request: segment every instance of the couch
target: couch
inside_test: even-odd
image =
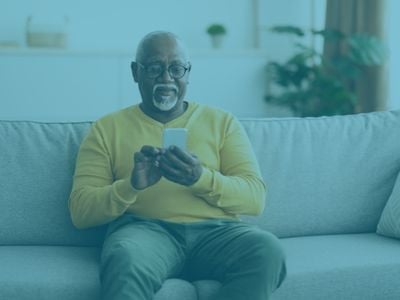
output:
[[[272,300],[352,299],[391,300],[400,299],[400,240],[375,233],[381,214],[392,191],[400,168],[400,111],[386,111],[345,116],[310,118],[286,118],[240,119],[252,143],[268,187],[267,204],[263,215],[258,217],[242,216],[245,221],[254,223],[278,236],[286,252],[288,275],[281,287],[273,295]],[[27,121],[0,121],[0,299],[11,300],[89,300],[100,299],[99,256],[106,226],[77,231],[72,225],[67,204],[79,145],[90,127],[91,122],[59,123],[46,123]],[[218,290],[220,283],[209,280],[190,282],[172,278],[167,280],[155,297],[156,300],[207,300]]]

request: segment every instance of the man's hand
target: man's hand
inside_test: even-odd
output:
[[[144,145],[139,152],[134,152],[134,160],[135,164],[131,174],[131,184],[134,188],[139,190],[144,189],[156,183],[160,180],[162,175],[158,166],[158,161],[160,157],[161,153],[161,149],[151,146]]]
[[[189,186],[195,183],[200,177],[202,173],[203,169],[199,160],[196,156],[185,151],[176,146],[172,146],[168,148],[160,150],[162,151],[159,161],[159,168],[162,175],[167,179],[176,183],[184,185]]]

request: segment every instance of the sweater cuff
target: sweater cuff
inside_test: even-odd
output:
[[[118,201],[124,204],[131,204],[135,202],[138,194],[140,191],[133,188],[130,182],[129,178],[127,179],[123,179],[115,181],[113,185],[113,191]]]
[[[197,182],[196,182],[192,185],[190,187],[193,193],[198,194],[202,194],[211,192],[213,190],[212,185],[213,187],[213,175],[211,171],[207,168],[203,167],[203,170],[201,175]]]

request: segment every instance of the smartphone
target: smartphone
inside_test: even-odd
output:
[[[177,146],[186,151],[187,149],[187,129],[185,128],[165,128],[163,132],[163,146],[164,148],[168,148],[169,146],[173,145]]]

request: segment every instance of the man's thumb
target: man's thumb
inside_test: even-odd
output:
[[[137,163],[141,163],[146,161],[146,158],[144,154],[140,152],[135,152],[134,155],[134,161],[135,165]]]

